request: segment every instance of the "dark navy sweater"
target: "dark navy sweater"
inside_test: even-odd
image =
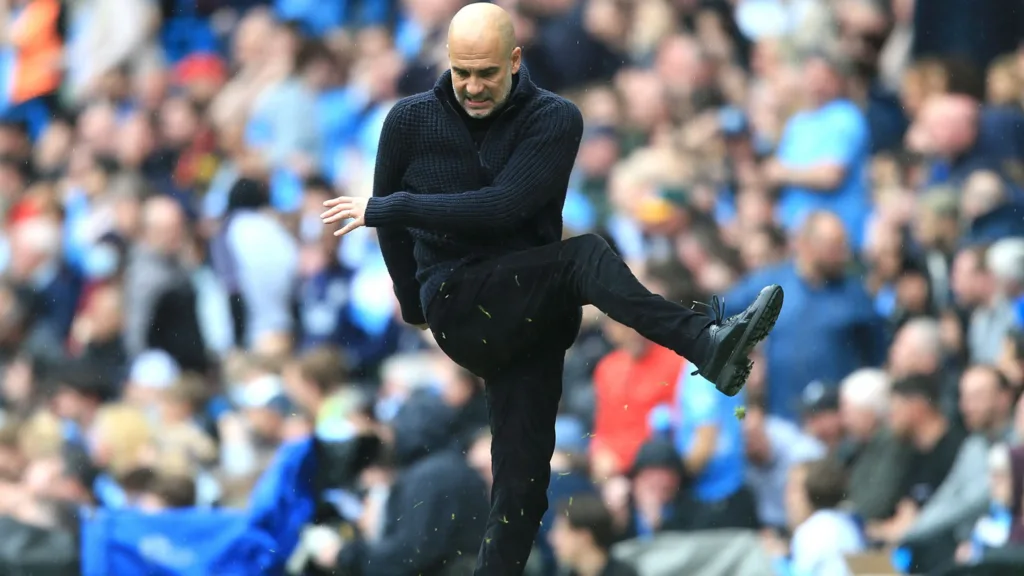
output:
[[[384,122],[375,167],[373,194],[365,213],[365,225],[377,228],[380,244],[406,323],[423,324],[430,301],[449,274],[459,266],[562,240],[562,205],[584,127],[581,113],[574,104],[533,84],[524,65],[506,104],[496,115],[478,148],[453,93],[450,70],[441,75],[432,91],[404,98],[393,107]]]

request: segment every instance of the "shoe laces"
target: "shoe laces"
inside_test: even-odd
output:
[[[713,295],[710,303],[694,301],[690,309],[696,309],[697,306],[705,308],[711,312],[711,316],[715,325],[722,325],[726,319],[726,315],[725,298],[717,295]]]

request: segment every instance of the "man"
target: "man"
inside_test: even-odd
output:
[[[948,544],[950,535],[957,536],[960,532],[968,530],[989,508],[991,501],[990,487],[986,475],[979,477],[978,470],[986,469],[991,446],[1010,440],[1010,413],[1012,406],[1009,385],[994,367],[978,365],[967,369],[960,381],[960,406],[966,430],[969,434],[959,447],[952,467],[927,504],[921,510],[904,536],[901,543],[915,551],[915,561],[928,567],[949,559],[949,550],[941,547],[931,548],[929,544],[936,541]]]
[[[129,355],[133,357],[150,348],[162,349],[169,353],[183,369],[204,373],[208,363],[205,344],[196,311],[196,293],[183,263],[182,255],[187,243],[187,235],[185,215],[179,203],[167,196],[157,196],[146,200],[142,210],[142,235],[138,245],[130,255],[124,279],[125,324],[124,336]]]
[[[817,380],[837,382],[859,368],[883,364],[886,345],[884,326],[861,280],[848,273],[850,254],[848,236],[839,217],[832,213],[821,211],[810,214],[795,237],[795,254],[791,261],[755,272],[734,286],[725,298],[730,313],[736,310],[732,306],[749,302],[764,284],[780,284],[785,291],[788,303],[777,327],[777,337],[770,340],[764,346],[767,367],[766,408],[769,414],[797,422],[797,407],[805,385]]]
[[[866,522],[890,518],[894,512],[900,496],[900,485],[905,474],[910,452],[906,444],[894,437],[884,423],[888,412],[891,381],[884,371],[877,369],[861,369],[846,377],[840,385],[840,413],[846,438],[838,453],[841,461],[845,464],[849,474],[847,497],[854,511]]]
[[[561,511],[557,514],[550,535],[550,540],[560,566],[573,576],[633,576],[637,574],[634,569],[611,558],[609,550],[614,541],[615,533],[612,517],[598,496],[585,495],[560,504]]]
[[[869,538],[889,544],[900,542],[917,521],[919,516],[948,476],[953,467],[966,435],[959,427],[952,426],[940,407],[941,383],[934,375],[913,375],[894,382],[891,389],[889,424],[894,434],[910,443],[912,448],[906,474],[901,484],[899,501],[894,515],[888,520],[868,524],[867,531]],[[950,555],[956,543],[944,541],[952,534],[945,534],[914,548],[914,571],[925,572],[937,556],[941,556],[943,548],[949,548]]]
[[[747,354],[773,327],[784,299],[781,287],[764,288],[750,308],[727,321],[717,309],[714,320],[653,294],[641,285],[603,239],[591,234],[562,241],[561,211],[583,128],[581,113],[572,103],[534,85],[521,61],[510,16],[495,5],[477,2],[462,9],[452,20],[448,39],[450,70],[439,79],[433,91],[403,99],[390,112],[383,126],[376,164],[372,199],[342,197],[326,202],[325,224],[352,219],[335,234],[341,236],[361,226],[377,227],[380,244],[406,322],[430,329],[444,353],[486,381],[494,452],[492,507],[477,567],[477,574],[521,574],[544,512],[565,352],[579,331],[582,304],[592,305],[651,341],[689,359],[697,371],[730,397],[740,392],[752,366]]]
[[[1009,382],[999,370],[989,365],[976,365],[967,369],[961,377],[959,403],[965,426],[970,433],[983,435],[990,443],[1007,442],[1012,441],[1011,432],[1012,415],[1014,404],[1014,392]]]
[[[803,66],[804,85],[813,108],[793,116],[786,124],[776,158],[766,164],[766,178],[781,192],[776,216],[789,231],[799,229],[808,215],[815,210],[827,210],[840,216],[852,247],[859,249],[862,245],[865,223],[870,210],[871,197],[867,185],[867,168],[870,150],[870,135],[867,120],[857,105],[846,97],[847,63],[820,52],[807,58]]]
[[[831,383],[820,381],[813,381],[805,387],[801,396],[800,406],[802,419],[802,426],[804,433],[816,439],[825,445],[829,452],[833,452],[839,445],[842,440],[843,435],[838,386]]]

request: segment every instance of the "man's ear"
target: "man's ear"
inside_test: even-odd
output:
[[[522,52],[520,47],[515,47],[511,54],[511,71],[514,75],[519,72],[521,65],[522,56]]]

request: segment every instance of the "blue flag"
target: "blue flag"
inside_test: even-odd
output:
[[[100,509],[82,520],[82,576],[108,576],[112,574],[136,574],[140,576],[221,576],[282,575],[288,558],[298,543],[300,531],[313,516],[316,506],[314,483],[316,464],[314,439],[308,439],[283,446],[254,489],[248,510],[184,509],[152,514],[130,509]]]

